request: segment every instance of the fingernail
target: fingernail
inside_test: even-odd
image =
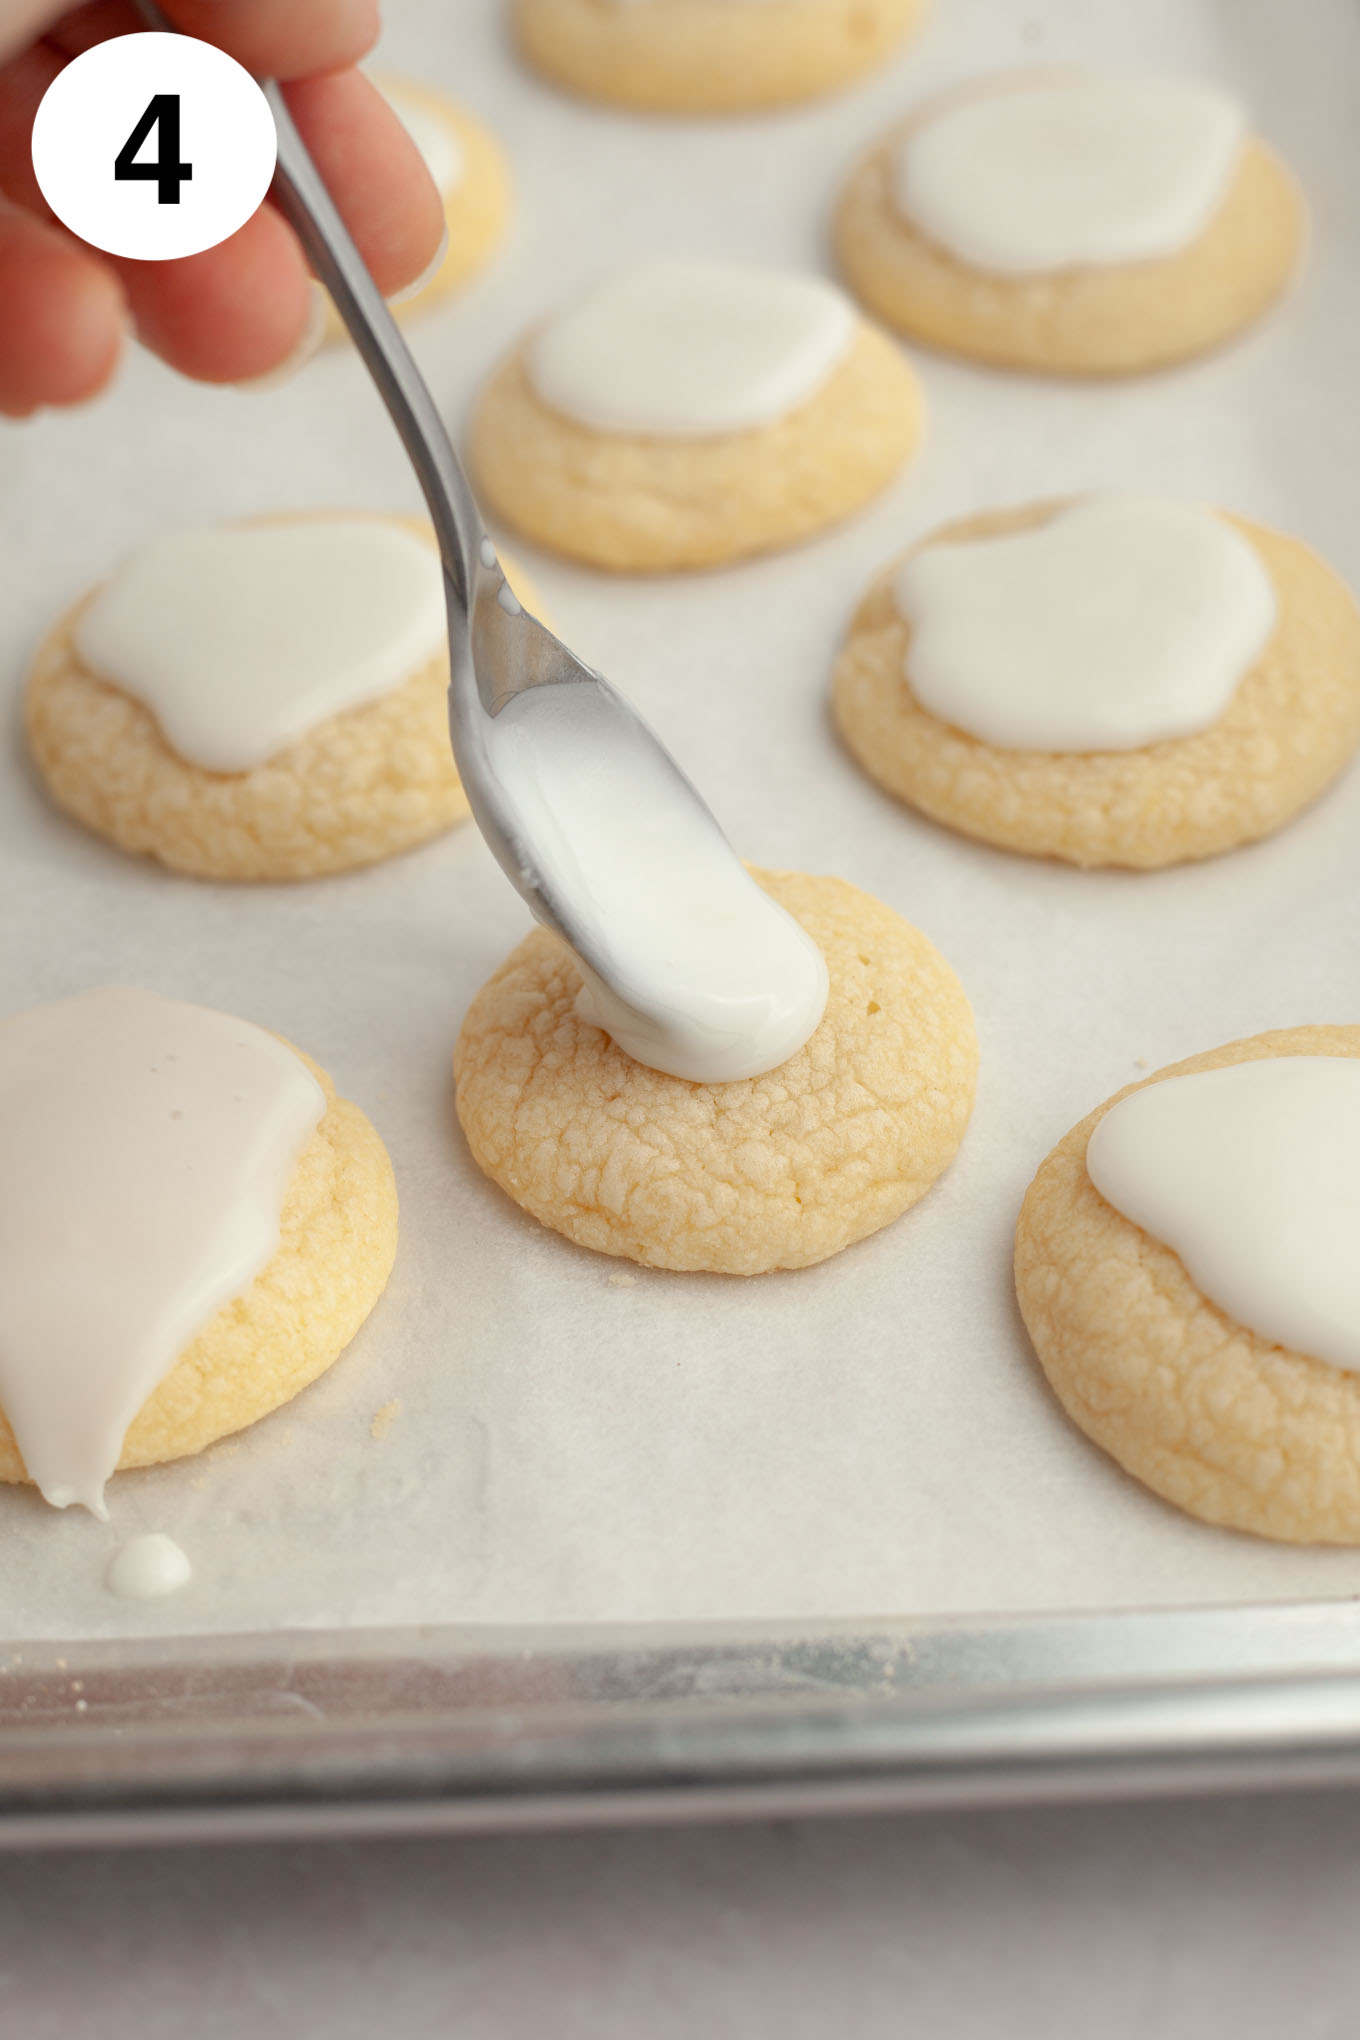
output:
[[[446,221],[438,248],[432,260],[416,279],[388,299],[390,306],[400,306],[414,299],[431,282],[442,266],[448,251],[450,238],[448,225]]]
[[[327,333],[329,298],[323,287],[314,279],[308,279],[309,307],[307,320],[302,336],[288,357],[275,368],[260,376],[240,380],[233,386],[238,390],[249,393],[269,391],[290,382],[318,352]]]

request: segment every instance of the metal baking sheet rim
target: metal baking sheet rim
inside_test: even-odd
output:
[[[0,1671],[0,1846],[502,1829],[914,1808],[1318,1785],[1360,1780],[1360,1603],[1334,1603],[920,1624],[631,1631],[388,1630],[17,1648]]]

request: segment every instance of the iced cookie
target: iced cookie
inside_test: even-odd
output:
[[[529,935],[472,1001],[454,1053],[458,1113],[476,1162],[527,1212],[580,1245],[655,1267],[746,1274],[812,1265],[886,1225],[920,1199],[953,1158],[967,1126],[975,1089],[977,1046],[971,1011],[956,977],[928,940],[893,911],[838,879],[756,872],[757,880],[810,934],[824,953],[831,985],[823,1019],[804,1047],[768,1075],[727,1083],[690,1083],[636,1063],[578,1011],[582,975],[566,946],[545,929]]]
[[[387,1153],[373,1127],[314,1064],[271,1033],[219,1013],[134,991],[106,989],[0,1019],[0,1481],[32,1481],[55,1506],[79,1502],[102,1515],[104,1485],[115,1470],[180,1458],[248,1425],[290,1399],[335,1361],[382,1294],[395,1254],[398,1203]]]
[[[401,319],[429,308],[464,285],[485,265],[504,236],[510,207],[510,177],[502,149],[487,128],[444,95],[406,79],[378,77],[373,80],[398,115],[421,154],[444,203],[446,240],[433,269],[394,301],[392,309]],[[344,337],[345,327],[334,307],[329,308],[328,335],[335,340]]]
[[[1266,1033],[1181,1062],[1118,1095],[1072,1130],[1043,1163],[1025,1199],[1016,1237],[1015,1271],[1020,1305],[1041,1364],[1062,1404],[1082,1430],[1152,1490],[1204,1520],[1291,1542],[1360,1544],[1360,1256],[1356,1250],[1356,1215],[1360,1208],[1360,1026],[1323,1026]]]
[[[882,61],[917,23],[923,0],[515,0],[513,19],[519,47],[531,63],[553,81],[588,98],[656,111],[686,113],[739,112],[792,102],[836,90]]]
[[[451,755],[446,712],[447,648],[441,571],[428,527],[414,519],[315,513],[175,532],[145,543],[101,586],[58,623],[40,650],[28,686],[26,721],[31,752],[55,802],[85,825],[124,849],[196,876],[236,880],[296,879],[349,869],[399,853],[440,834],[469,813]]]
[[[850,514],[887,486],[909,458],[922,432],[923,406],[917,379],[891,340],[859,319],[843,293],[817,277],[713,261],[659,259],[621,273],[546,321],[496,373],[481,400],[473,427],[472,458],[486,501],[522,533],[552,550],[599,567],[640,572],[705,567],[790,545]]]
[[[869,155],[852,177],[840,204],[836,236],[842,270],[865,305],[890,326],[937,347],[1002,366],[1079,375],[1121,374],[1152,369],[1214,347],[1250,324],[1286,289],[1301,261],[1307,218],[1295,180],[1275,155],[1249,133],[1241,106],[1216,89],[1182,80],[1038,72],[995,79],[927,106]]]
[[[942,529],[874,583],[855,616],[833,680],[833,714],[858,763],[889,791],[944,824],[996,846],[1085,865],[1159,866],[1214,854],[1270,833],[1312,801],[1343,767],[1360,740],[1360,613],[1339,579],[1301,543],[1241,519],[1165,499],[1113,496],[985,514]]]

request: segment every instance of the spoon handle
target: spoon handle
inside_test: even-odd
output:
[[[272,198],[296,234],[318,279],[326,286],[398,431],[416,474],[432,520],[446,575],[466,617],[470,609],[486,535],[477,506],[431,395],[384,300],[353,241],[293,121],[278,83],[261,79],[260,84],[273,116],[279,144]],[[153,0],[136,0],[138,12],[151,30],[182,33]]]

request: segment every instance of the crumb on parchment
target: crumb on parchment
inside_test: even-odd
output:
[[[400,1399],[392,1399],[375,1411],[370,1421],[370,1436],[375,1442],[379,1442],[387,1436],[401,1410]]]

